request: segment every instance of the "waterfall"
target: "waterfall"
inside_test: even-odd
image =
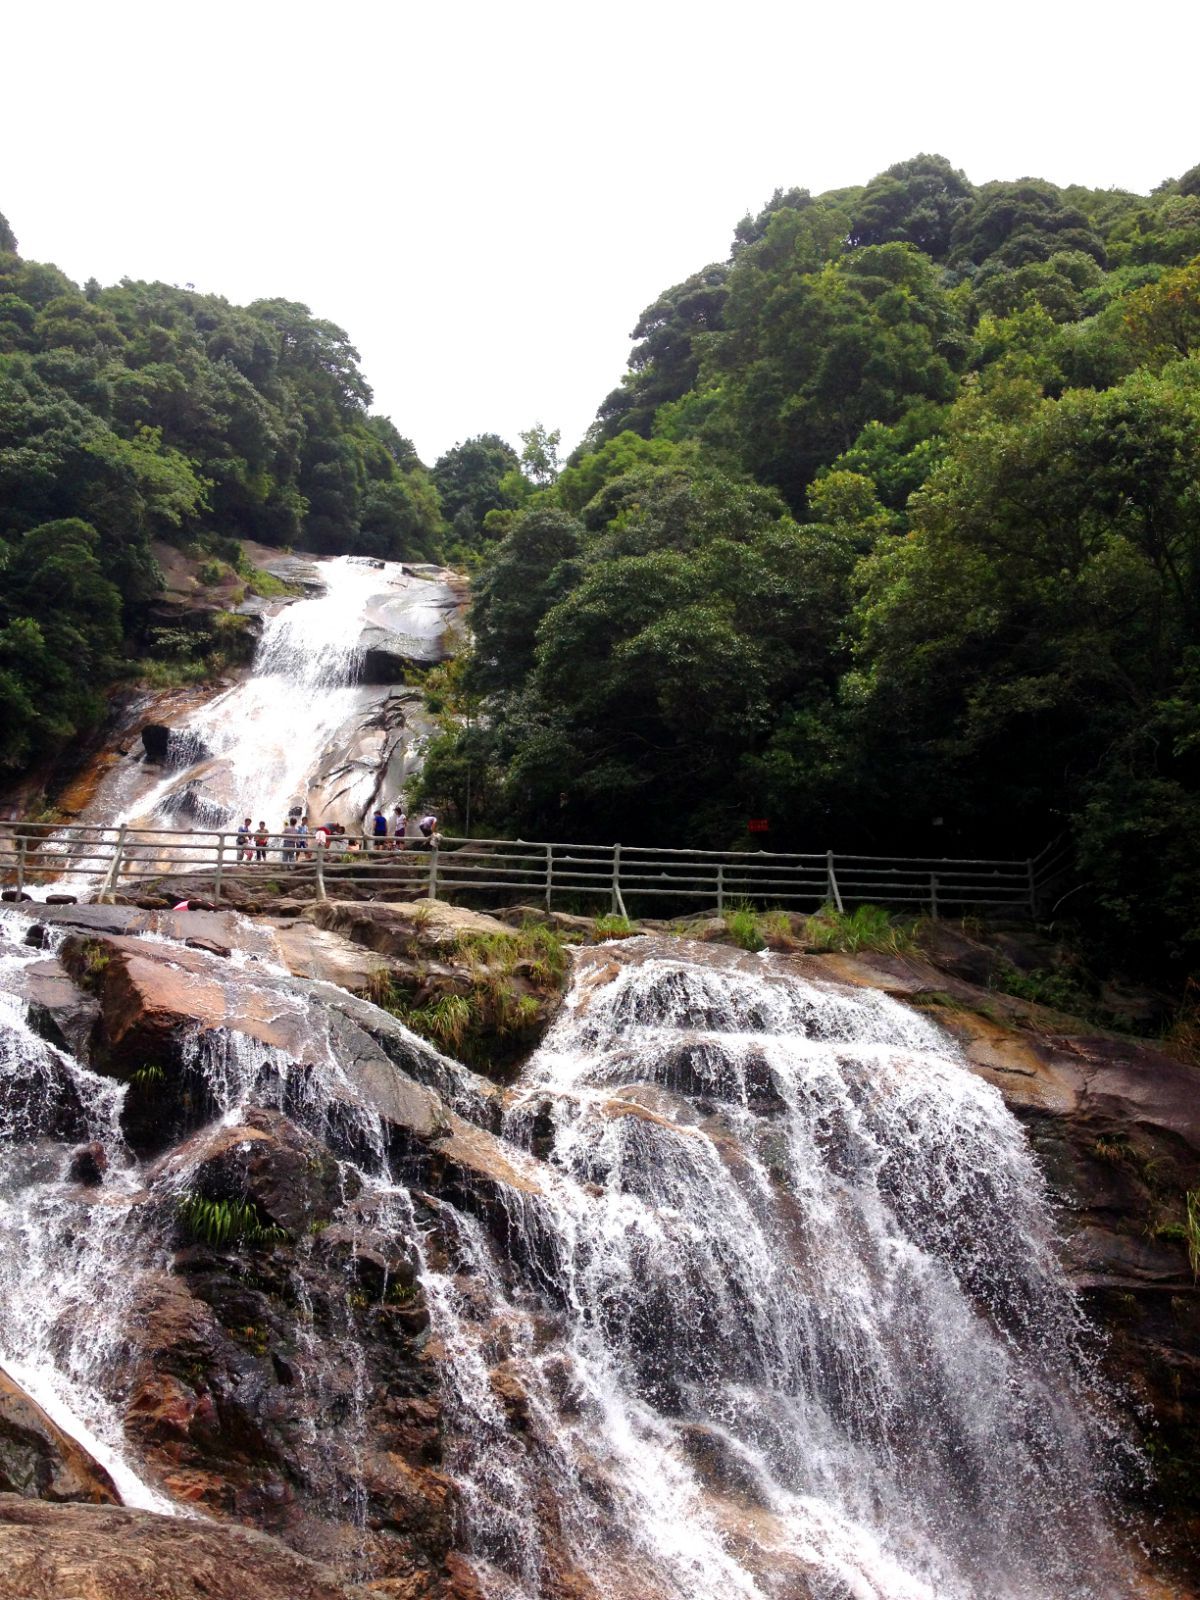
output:
[[[23,971],[45,954],[22,943],[26,922],[6,910],[0,913],[0,1348],[0,1364],[42,1407],[44,1411],[106,1467],[126,1504],[164,1512],[175,1508],[139,1475],[124,1444],[119,1407],[110,1396],[107,1382],[113,1339],[134,1278],[128,1257],[130,1237],[142,1234],[136,1208],[145,1194],[120,1132],[119,1117],[125,1087],[84,1068],[69,1053],[53,1048],[29,1028],[21,995]],[[69,1181],[65,1148],[81,1140],[99,1142],[109,1161],[108,1179],[102,1194]]]
[[[505,1119],[508,1137],[539,1151],[555,1176],[544,1194],[512,1208],[508,1262],[497,1257],[475,1222],[461,1228],[462,1257],[511,1322],[505,1376],[522,1391],[537,1449],[512,1431],[486,1381],[488,1328],[461,1292],[461,1268],[434,1280],[434,1300],[457,1333],[450,1345],[460,1406],[457,1455],[469,1541],[496,1597],[554,1594],[552,1571],[564,1552],[602,1595],[638,1594],[697,1600],[801,1594],[836,1600],[1106,1600],[1124,1590],[1105,1524],[1102,1427],[1089,1412],[1080,1318],[1058,1265],[1044,1188],[1024,1136],[996,1090],[971,1075],[936,1027],[879,994],[840,992],[746,962],[736,971],[657,957],[598,985],[596,964],[585,965],[562,1017],[524,1075]]]
[[[321,566],[326,586],[323,594],[287,605],[266,622],[249,677],[191,714],[177,730],[208,751],[212,761],[225,764],[215,791],[218,797],[213,815],[189,805],[193,820],[202,826],[229,827],[249,814],[256,823],[261,816],[277,829],[292,806],[304,803],[310,780],[339,731],[365,699],[356,685],[362,654],[360,642],[366,606],[388,577],[368,565],[340,557]],[[186,777],[173,772],[119,820],[130,820],[134,813],[167,824],[180,815],[180,802],[187,791]]]
[[[186,1070],[204,1085],[215,1129],[237,1130],[262,1107],[281,1111],[338,1154],[349,1226],[389,1234],[416,1258],[441,1369],[446,1471],[456,1487],[460,1541],[489,1600],[1118,1600],[1131,1594],[1106,1497],[1107,1428],[1081,1319],[1059,1264],[1045,1188],[1021,1127],[933,1024],[882,995],[809,982],[778,962],[640,941],[582,954],[561,1016],[504,1101],[500,1131],[511,1167],[529,1181],[493,1202],[426,1192],[346,1073],[316,985],[289,982],[266,964],[226,963],[230,985],[260,985],[275,1010],[304,1013],[305,1063],[216,1029],[195,1036]],[[24,921],[12,912],[0,971],[4,1144],[0,1175],[0,1360],[112,1467],[135,1503],[156,1503],[121,1432],[125,1315],[140,1275],[170,1271],[177,1206],[204,1151],[200,1136],[148,1166],[127,1150],[118,1124],[123,1090],[30,1033],[18,1000]],[[315,1412],[330,1409],[322,1384],[347,1389],[340,1435],[297,1433],[343,1522],[364,1527],[364,1497],[345,1490],[346,1464],[360,1459],[367,1380],[354,1348],[352,1312],[321,1342],[295,1283]],[[496,1111],[455,1063],[438,1057],[429,1068],[461,1114],[495,1128]],[[83,1192],[66,1174],[70,1142],[98,1138],[110,1157],[104,1187]]]

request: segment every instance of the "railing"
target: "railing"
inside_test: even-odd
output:
[[[1062,850],[1057,842],[1035,860],[915,858],[832,853],[723,852],[635,846],[447,838],[399,842],[334,838],[323,848],[310,838],[301,845],[273,832],[265,845],[240,843],[237,833],[11,822],[0,824],[0,870],[9,900],[37,886],[48,894],[96,890],[99,899],[162,887],[217,903],[236,886],[236,899],[259,886],[300,899],[324,899],[340,887],[371,890],[371,898],[459,895],[537,899],[550,909],[555,899],[606,903],[623,915],[633,901],[646,916],[658,905],[681,900],[722,911],[737,903],[802,908],[872,903],[925,909],[936,918],[942,911],[1001,910],[1022,917],[1039,913],[1044,888],[1061,868]]]

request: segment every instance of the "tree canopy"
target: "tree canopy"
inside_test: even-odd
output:
[[[54,267],[21,259],[12,227],[0,216],[0,650],[0,692],[9,732],[0,761],[17,767],[95,719],[123,648],[154,654],[147,612],[162,583],[153,543],[165,539],[192,551],[236,552],[240,538],[334,554],[359,552],[389,558],[436,559],[448,532],[434,480],[388,418],[370,414],[371,393],[346,332],[294,302],[273,298],[242,308],[192,289],[130,280],[105,288],[92,280],[81,290]]]
[[[1075,905],[1100,910],[1112,946],[1136,961],[1148,929],[1158,954],[1192,969],[1200,957],[1200,892],[1192,865],[1200,827],[1200,190],[1194,166],[1147,197],[1025,179],[976,185],[941,155],[920,154],[847,191],[782,190],[736,227],[729,257],[663,292],[638,319],[628,372],[563,470],[510,508],[476,584],[477,652],[468,672],[485,714],[471,729],[468,758],[489,829],[722,847],[745,842],[748,816],[769,816],[774,846],[1027,855],[1066,831],[1089,884]],[[432,761],[426,780],[454,803],[453,740]]]

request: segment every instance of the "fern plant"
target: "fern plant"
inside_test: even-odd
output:
[[[255,1205],[245,1201],[217,1200],[193,1193],[179,1197],[177,1216],[180,1228],[187,1237],[215,1248],[244,1246],[263,1247],[284,1241],[287,1236],[283,1229],[263,1221]]]

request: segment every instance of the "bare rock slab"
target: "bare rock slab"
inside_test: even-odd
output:
[[[38,1500],[120,1504],[120,1497],[107,1471],[80,1445],[55,1424],[47,1414],[14,1380],[0,1369],[0,1493]]]
[[[268,1535],[245,1529],[166,1517],[116,1506],[52,1505],[0,1495],[0,1600],[192,1600],[368,1600],[367,1590],[340,1581],[328,1567],[299,1555]]]

